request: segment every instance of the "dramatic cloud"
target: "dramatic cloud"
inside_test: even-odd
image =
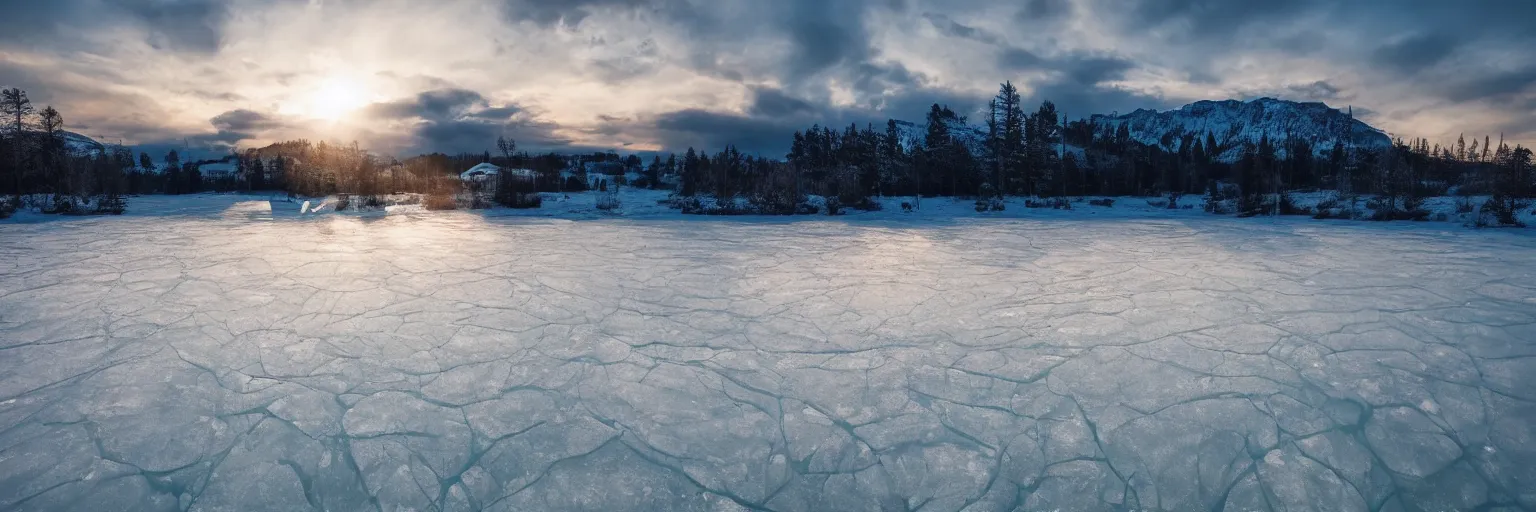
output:
[[[790,133],[814,123],[839,127],[898,119],[919,120],[933,102],[974,116],[1002,81],[1012,81],[1030,103],[1051,100],[1070,117],[1144,108],[1171,108],[1196,100],[1271,96],[1354,107],[1361,117],[1397,135],[1447,140],[1459,133],[1499,133],[1517,142],[1536,143],[1536,53],[1536,3],[1524,0],[1363,0],[1352,2],[1325,0],[792,0],[445,0],[429,4],[407,0],[0,0],[0,85],[25,87],[37,103],[58,106],[72,129],[104,139],[156,146],[193,144],[215,152],[297,137],[350,142],[391,153],[485,151],[499,135],[512,137],[529,150],[670,150],[735,146],[775,157],[787,147]]]

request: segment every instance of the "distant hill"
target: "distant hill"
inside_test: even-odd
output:
[[[108,150],[108,146],[89,137],[75,132],[64,131],[63,134],[67,150],[72,154],[84,156],[99,154]]]
[[[1277,147],[1277,154],[1285,155],[1280,143],[1292,136],[1310,141],[1317,156],[1325,156],[1336,141],[1353,144],[1358,149],[1376,149],[1389,147],[1393,142],[1386,133],[1322,103],[1307,103],[1265,98],[1245,102],[1236,100],[1196,102],[1175,110],[1161,111],[1142,109],[1124,115],[1094,115],[1089,118],[1098,128],[1099,133],[1113,133],[1125,124],[1133,140],[1176,152],[1180,139],[1188,133],[1204,141],[1208,133],[1214,138],[1220,151],[1215,158],[1220,161],[1234,162],[1241,158],[1245,144],[1257,145],[1266,134]],[[986,150],[986,130],[981,126],[985,120],[970,120],[966,123],[948,122],[948,131],[969,148],[974,155],[982,155]],[[921,142],[927,130],[926,124],[897,120],[897,126],[908,146]],[[1082,148],[1069,146],[1065,150],[1081,154]]]
[[[1339,110],[1317,102],[1304,103],[1270,98],[1262,98],[1251,101],[1202,101],[1190,104],[1176,110],[1158,111],[1143,108],[1120,116],[1096,115],[1090,119],[1103,128],[1114,132],[1122,124],[1127,126],[1132,139],[1176,151],[1179,138],[1188,133],[1204,139],[1207,133],[1213,136],[1221,150],[1217,155],[1218,160],[1232,162],[1241,158],[1244,143],[1257,144],[1265,135],[1277,145],[1291,136],[1309,141],[1318,155],[1326,154],[1336,141],[1349,143],[1352,138],[1356,148],[1383,148],[1392,145],[1391,138],[1385,133]]]

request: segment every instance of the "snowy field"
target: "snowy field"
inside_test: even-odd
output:
[[[528,218],[501,211],[306,216],[241,196],[135,198],[122,218],[20,218],[0,223],[0,510],[1128,510],[1449,510],[1536,509],[1536,238],[1520,231],[1469,230],[1450,224],[1220,218],[1197,213],[1114,210],[1040,213],[1009,210],[1010,218],[881,215],[785,218]]]

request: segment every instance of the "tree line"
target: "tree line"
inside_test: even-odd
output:
[[[1432,146],[1426,139],[1396,140],[1388,147],[1360,147],[1352,140],[1336,140],[1323,149],[1298,136],[1272,141],[1266,133],[1259,141],[1220,141],[1215,133],[1165,132],[1154,145],[1133,138],[1126,123],[1101,123],[1092,118],[1069,121],[1047,100],[1031,113],[1024,110],[1016,86],[1004,82],[984,113],[983,128],[974,127],[946,105],[934,104],[926,115],[926,128],[920,133],[911,124],[889,119],[883,130],[855,124],[839,130],[817,125],[793,134],[790,151],[783,160],[753,158],[728,147],[711,158],[690,148],[679,165],[670,154],[662,168],[679,174],[681,196],[706,195],[725,206],[741,196],[750,204],[780,204],[764,211],[793,211],[781,205],[799,202],[807,193],[836,198],[841,205],[874,207],[875,196],[958,197],[1170,196],[1173,205],[1182,194],[1206,195],[1213,210],[1228,208],[1242,215],[1291,211],[1288,194],[1298,190],[1336,190],[1344,201],[1370,194],[1378,218],[1413,218],[1424,213],[1419,207],[1425,197],[1450,194],[1494,196],[1484,205],[1509,222],[1515,210],[1528,207],[1535,188],[1531,149],[1490,139]],[[1225,162],[1220,156],[1234,153],[1240,156]]]
[[[602,152],[585,155],[530,154],[505,137],[496,142],[496,154],[425,154],[402,160],[375,155],[353,144],[293,140],[238,152],[223,160],[234,167],[231,173],[205,177],[200,168],[208,162],[188,162],[171,150],[158,165],[150,155],[109,146],[96,151],[69,151],[62,115],[50,106],[36,112],[23,90],[7,88],[0,96],[0,188],[12,209],[27,201],[42,210],[64,213],[121,212],[126,194],[275,190],[308,197],[344,193],[371,196],[393,193],[456,194],[463,186],[457,174],[481,162],[530,172],[501,175],[501,186],[515,194],[496,200],[525,206],[529,193],[586,191],[588,170],[610,176],[614,185],[675,189],[682,209],[705,213],[794,213],[807,211],[807,196],[821,196],[841,207],[876,208],[880,196],[947,197],[975,198],[1152,195],[1206,195],[1208,208],[1228,208],[1242,215],[1290,211],[1287,193],[1297,190],[1338,190],[1341,199],[1369,195],[1388,218],[1412,217],[1423,197],[1450,194],[1494,196],[1486,205],[1505,219],[1527,206],[1534,191],[1531,150],[1486,138],[1432,146],[1427,140],[1395,141],[1388,148],[1359,147],[1350,140],[1337,140],[1323,149],[1302,138],[1223,141],[1213,133],[1165,132],[1152,144],[1133,137],[1126,123],[1101,123],[1093,118],[1068,121],[1049,100],[1026,112],[1017,88],[1006,81],[989,103],[979,127],[945,105],[933,104],[923,127],[892,119],[883,126],[853,124],[841,129],[816,125],[792,134],[789,152],[781,158],[747,154],[729,145],[712,154],[691,148],[682,154],[653,155],[647,166],[639,156]]]
[[[50,105],[38,111],[24,91],[17,88],[0,89],[0,170],[0,210],[0,217],[7,217],[18,208],[32,206],[47,213],[64,213],[77,214],[96,213],[119,214],[124,210],[125,183],[123,169],[135,166],[132,153],[124,148],[105,149],[83,155],[70,149],[62,114]]]

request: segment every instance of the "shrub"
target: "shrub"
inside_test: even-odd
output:
[[[808,206],[804,197],[795,197],[791,194],[772,188],[766,188],[750,196],[748,200],[750,206],[760,214],[781,215],[790,215],[800,212],[803,206]]]
[[[1473,213],[1476,209],[1471,197],[1461,197],[1456,200],[1456,213],[1463,214]]]
[[[10,218],[17,208],[13,200],[6,198],[0,198],[0,219]]]
[[[336,211],[345,211],[350,207],[351,203],[350,196],[347,194],[339,194],[334,206]]]
[[[113,194],[102,195],[98,200],[94,214],[119,215],[123,214],[126,208],[126,201],[121,195]],[[4,218],[1,214],[0,218]]]
[[[60,194],[57,194],[52,197],[52,201],[48,203],[41,209],[43,214],[77,214],[77,207],[72,197]]]
[[[1093,206],[1100,206],[1108,208],[1112,208],[1114,204],[1114,199],[1106,198],[1102,198],[1100,199],[1093,199],[1088,201],[1089,204]]]
[[[840,201],[834,196],[830,196],[825,199],[826,214],[830,216],[840,215],[842,212],[842,206]]]
[[[498,194],[496,200],[497,203],[510,208],[519,209],[529,209],[540,208],[542,204],[542,197],[539,193],[533,192],[521,192],[517,193]]]
[[[621,202],[617,194],[611,193],[603,193],[596,199],[596,208],[603,211],[613,211],[619,209],[621,205]]]
[[[1314,214],[1312,209],[1296,205],[1289,194],[1282,193],[1279,198],[1279,205],[1278,209],[1280,215],[1312,215]]]
[[[1530,206],[1530,202],[1503,195],[1496,195],[1485,202],[1482,208],[1482,215],[1479,216],[1478,223],[1480,227],[1493,225],[1519,227],[1525,227],[1525,224],[1518,219],[1518,212]]]
[[[426,196],[423,205],[426,210],[453,210],[457,209],[456,201],[452,195],[444,193],[434,193]]]
[[[1404,220],[1419,221],[1423,221],[1429,218],[1430,212],[1421,208],[1411,209],[1410,210],[1382,208],[1374,211],[1370,217],[1371,220],[1378,221]]]
[[[1169,201],[1161,200],[1150,200],[1150,199],[1145,202],[1150,206],[1156,208],[1166,208],[1170,205]]]
[[[909,213],[913,211],[913,205],[908,202],[902,202],[901,207],[903,211]]]

